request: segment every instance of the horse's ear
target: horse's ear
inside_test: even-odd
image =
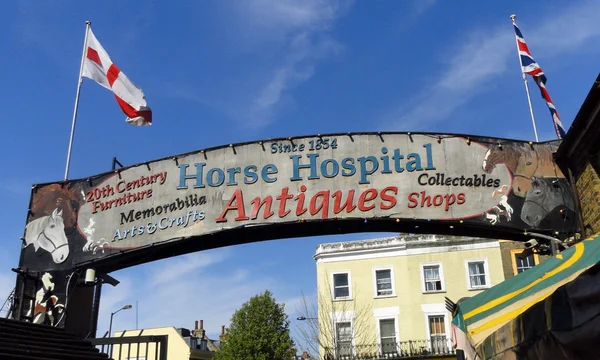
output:
[[[56,208],[52,213],[51,217],[53,218],[51,219],[56,219],[57,217],[61,217],[62,215],[62,209]]]

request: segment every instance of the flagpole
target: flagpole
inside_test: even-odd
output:
[[[523,66],[521,58],[519,51],[518,41],[515,36],[515,40],[517,48],[517,53],[519,60],[521,71],[524,82],[528,102],[529,110],[533,126],[536,143],[540,141],[539,140],[535,121],[534,114],[531,101],[527,78],[525,73],[523,70]],[[510,18],[515,25],[516,23],[516,15],[512,14]]]
[[[80,94],[80,90],[82,82],[82,76],[84,63],[86,52],[88,35],[91,24],[91,21],[86,21],[86,27],[83,47],[79,74],[75,101],[73,115],[72,120],[72,124],[69,143],[64,179],[66,181],[68,177],[70,162],[72,146],[74,136],[74,132],[77,114],[79,98]]]

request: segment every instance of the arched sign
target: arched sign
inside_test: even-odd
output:
[[[216,247],[257,240],[331,233],[335,231],[358,231],[357,222],[372,221],[386,224],[382,229],[407,231],[406,224],[428,232],[452,232],[454,228],[475,229],[495,235],[506,234],[508,238],[531,230],[569,233],[574,225],[573,221],[564,217],[564,213],[575,209],[572,195],[564,177],[551,158],[557,144],[544,143],[534,144],[502,139],[430,134],[371,133],[326,135],[270,140],[207,149],[141,164],[84,179],[34,186],[20,266],[39,270],[70,269],[92,261],[99,266],[109,259],[153,248],[153,256],[113,265],[113,269],[196,249]],[[189,246],[188,250],[170,251],[157,255],[161,245]],[[234,229],[235,238],[211,237]],[[261,228],[259,236],[246,238],[243,234],[255,234]],[[338,220],[337,226],[325,225]]]

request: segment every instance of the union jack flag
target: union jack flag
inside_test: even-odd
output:
[[[512,21],[515,30],[518,49],[523,73],[530,75],[534,80],[540,89],[542,98],[544,99],[550,111],[552,118],[555,131],[558,138],[561,139],[565,136],[565,131],[558,113],[548,92],[545,86],[547,79],[539,64],[534,60],[521,32],[515,21],[513,16]]]

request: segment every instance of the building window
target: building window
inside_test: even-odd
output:
[[[470,283],[471,287],[478,287],[486,285],[484,262],[479,261],[477,262],[473,262],[469,263],[469,271]]]
[[[431,351],[435,354],[442,354],[448,352],[447,343],[447,339],[445,321],[445,315],[428,315],[428,324],[430,336],[430,345]]]
[[[426,264],[421,264],[422,286],[423,292],[434,292],[445,291],[444,287],[443,274],[441,263],[428,263]]]
[[[352,351],[352,330],[350,322],[337,322],[336,325],[336,353],[338,357],[351,357],[353,352]]]
[[[522,250],[511,250],[511,258],[513,269],[513,274],[516,275],[522,272],[531,268],[539,263],[539,259],[537,254],[526,253]]]
[[[381,354],[386,354],[397,353],[397,344],[395,324],[395,319],[380,319],[379,322],[380,337],[381,349]]]
[[[530,255],[522,256],[515,256],[516,264],[517,274],[522,272],[533,267],[535,265],[534,263],[533,254],[528,254]]]
[[[490,287],[490,282],[487,263],[487,259],[472,259],[466,261],[468,281],[467,282],[469,289],[475,289],[486,288]]]
[[[346,273],[337,273],[333,274],[334,295],[334,299],[350,299],[349,273],[345,272]]]
[[[393,275],[392,268],[385,268],[381,269],[374,269],[375,279],[375,296],[378,297],[394,296]]]

